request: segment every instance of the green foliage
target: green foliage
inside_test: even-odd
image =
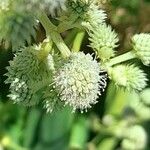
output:
[[[12,49],[17,51],[19,47],[21,47],[27,44],[31,44],[33,37],[35,40],[36,34],[35,29],[36,23],[35,18],[31,15],[27,13],[25,14],[20,12],[10,11],[2,11],[1,13],[0,11],[1,16],[0,21],[0,41],[5,40],[5,43],[6,47],[12,46]]]

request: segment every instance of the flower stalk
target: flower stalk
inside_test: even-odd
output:
[[[81,46],[85,35],[85,31],[79,31],[76,36],[73,43],[72,50],[73,52],[77,52],[80,51]]]
[[[123,62],[136,58],[136,55],[130,51],[126,53],[113,58],[108,61],[110,62],[106,63],[107,68],[108,67],[110,67]]]
[[[64,42],[62,38],[58,32],[57,31],[57,27],[52,23],[44,12],[42,12],[41,15],[38,16],[38,18],[40,22],[44,28],[46,32],[46,35],[51,37],[52,41],[56,44],[57,47],[60,51],[63,57],[66,58],[70,56],[70,51],[66,44]]]

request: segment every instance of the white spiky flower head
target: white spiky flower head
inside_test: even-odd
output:
[[[119,65],[117,66],[116,66],[112,68],[110,68],[108,72],[110,77],[117,86],[122,87],[128,90],[141,90],[145,88],[147,84],[146,82],[147,82],[146,74],[138,67],[134,65]]]
[[[48,57],[43,61],[41,62],[38,58],[39,49],[35,49],[38,47],[34,46],[32,47],[24,48],[20,53],[19,51],[11,62],[10,60],[10,66],[7,67],[8,72],[6,74],[7,78],[6,83],[10,83],[10,93],[8,96],[16,103],[24,104],[29,106],[38,103],[40,98],[41,98],[39,94],[40,94],[40,90],[42,89],[49,84],[50,84],[52,76],[53,64],[52,67],[52,69],[49,68],[51,65],[47,65],[47,63],[51,63],[48,61],[52,61],[50,62],[53,63],[53,60]]]
[[[107,17],[105,11],[101,9],[96,5],[94,3],[90,3],[92,4],[90,5],[88,10],[84,17],[84,22],[83,20],[82,24],[86,29],[91,30],[91,29],[96,27],[103,23]]]
[[[76,53],[72,53],[69,59],[68,60],[56,73],[54,80],[56,88],[57,89],[60,96],[61,101],[65,102],[65,105],[69,105],[72,107],[74,112],[76,109],[80,109],[81,111],[86,110],[91,107],[92,104],[96,104],[97,102],[98,95],[100,95],[100,89],[104,89],[106,85],[106,76],[102,75],[101,77],[99,74],[101,72],[100,67],[96,60],[93,60],[92,56],[90,54],[86,54],[86,56],[83,52],[80,52]]]
[[[145,149],[147,142],[147,135],[145,130],[142,126],[138,125],[133,125],[135,126],[132,126],[126,129],[126,131],[124,133],[124,138],[121,144],[122,148],[126,150],[141,150]]]
[[[132,37],[133,51],[137,56],[140,60],[141,59],[144,65],[150,65],[150,33],[140,33],[142,34],[137,34]]]
[[[114,50],[117,46],[117,44],[119,40],[116,33],[112,30],[111,26],[107,26],[106,24],[102,24],[94,28],[90,31],[89,32],[89,37],[90,35],[89,39],[91,43],[90,44],[90,45],[97,53],[100,59],[103,61],[107,60],[115,55],[115,51]]]
[[[95,27],[102,23],[103,23],[106,18],[106,15],[104,11],[97,6],[94,2],[95,1],[87,0],[68,0],[68,7],[75,15],[81,19],[81,24],[85,29],[90,30],[91,30],[92,27]]]

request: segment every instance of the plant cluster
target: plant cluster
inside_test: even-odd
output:
[[[127,64],[126,61],[137,58],[141,60],[145,66],[150,64],[150,33],[142,33],[134,35],[131,39],[131,51],[118,56],[116,49],[119,44],[119,39],[117,33],[113,30],[111,26],[106,24],[105,20],[107,15],[104,10],[100,9],[97,5],[96,1],[84,0],[60,0],[54,1],[48,0],[38,1],[32,1],[16,0],[14,1],[8,0],[1,3],[0,12],[2,16],[0,20],[0,35],[1,43],[12,48],[15,54],[14,59],[10,62],[10,66],[6,68],[8,70],[6,83],[10,83],[10,92],[9,97],[16,103],[29,105],[41,103],[45,105],[48,111],[52,111],[55,103],[63,102],[66,105],[70,105],[74,110],[79,109],[82,111],[91,107],[91,104],[97,103],[98,95],[101,95],[101,89],[106,88],[106,72],[110,78],[118,88],[123,88],[126,90],[141,90],[145,88],[147,80],[146,75],[136,64]],[[85,32],[89,35],[90,46],[95,54],[94,58],[89,54],[84,54],[84,52],[80,52],[80,49],[84,35],[74,40],[72,51],[68,44],[67,45],[60,34],[68,30],[69,30],[68,36],[72,34],[71,31],[77,28],[80,30],[80,34]],[[42,43],[31,45],[31,41],[35,39],[36,28],[40,22],[45,29],[47,38]],[[50,96],[54,94],[56,97]],[[100,72],[105,72],[104,75]],[[21,6],[17,9],[19,4]],[[51,6],[47,9],[48,5]],[[34,13],[31,12],[35,9]],[[45,100],[45,95],[47,95]]]
[[[90,122],[90,128],[99,134],[88,144],[89,148],[94,143],[99,149],[112,149],[115,147],[121,147],[122,150],[145,150],[148,138],[146,132],[141,123],[150,119],[150,107],[149,95],[150,91],[147,87],[148,79],[147,74],[141,69],[140,64],[146,67],[150,65],[150,33],[138,33],[130,37],[130,49],[122,54],[118,51],[120,43],[119,36],[112,26],[107,23],[107,14],[102,6],[104,1],[92,0],[2,0],[0,4],[0,44],[2,48],[11,50],[13,57],[6,69],[7,70],[5,83],[9,85],[9,91],[8,98],[19,105],[28,106],[38,106],[44,108],[51,116],[51,123],[56,122],[61,124],[66,118],[68,122],[66,129],[71,123],[76,114],[71,112],[76,112],[79,110],[81,113],[86,112],[96,104],[107,87],[106,104],[106,109],[102,118],[100,121],[90,117],[88,119],[80,114],[74,122],[72,134],[84,136],[80,142],[77,138],[70,137],[72,142],[70,145],[77,146],[77,148],[82,149],[85,143]],[[34,123],[38,126],[40,115],[44,117],[42,124],[41,139],[47,141],[45,137],[49,136],[45,128],[49,128],[47,118],[37,110],[32,109],[29,120],[29,124],[35,119]],[[9,142],[10,139],[3,137],[0,141],[0,146],[8,147],[16,149],[23,149]],[[44,35],[40,35],[40,31],[44,29]],[[109,79],[112,84],[106,86]],[[83,39],[88,38],[88,45]],[[114,0],[112,3],[119,3]],[[128,5],[125,1],[123,5]],[[117,96],[115,91],[119,91]],[[61,108],[65,106],[65,110]],[[66,116],[70,116],[69,120]]]

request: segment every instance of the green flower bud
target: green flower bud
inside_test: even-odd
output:
[[[58,69],[54,78],[55,85],[58,92],[60,96],[61,101],[65,102],[65,105],[69,105],[72,107],[74,112],[76,109],[80,109],[81,111],[86,110],[91,107],[92,104],[96,104],[97,102],[98,95],[101,95],[100,89],[104,89],[106,85],[106,76],[102,75],[100,76],[99,74],[101,71],[98,63],[97,63],[95,59],[94,61],[90,54],[85,55],[84,53],[81,52],[77,53],[72,53],[70,57],[67,62],[63,66]]]
[[[106,24],[100,24],[102,25],[97,26],[99,27],[93,28],[93,30],[89,32],[89,36],[90,36],[89,40],[91,41],[90,46],[98,53],[99,59],[100,57],[103,61],[107,60],[115,55],[114,48],[118,47],[117,46],[117,44],[119,40],[116,33],[113,31],[112,30],[111,26],[107,26]]]
[[[148,33],[140,33],[142,34],[137,34],[132,37],[133,51],[137,56],[140,60],[141,59],[144,65],[149,65],[150,63],[150,34]]]
[[[134,65],[119,65],[109,69],[109,75],[111,79],[112,79],[115,84],[116,85],[124,88],[128,90],[133,90],[131,89],[138,90],[142,90],[147,84],[146,85],[147,80],[146,75],[143,71]]]
[[[24,49],[20,52],[17,53],[13,60],[13,61],[10,62],[10,66],[7,67],[8,73],[6,73],[7,78],[6,83],[10,83],[10,92],[9,97],[17,103],[25,104],[28,105],[32,105],[38,103],[38,102],[41,97],[41,95],[43,94],[39,95],[38,94],[40,94],[41,90],[50,84],[52,80],[52,77],[53,65],[49,65],[54,63],[51,55],[48,55],[48,57],[44,59],[46,60],[41,61],[38,59],[39,49],[38,50],[36,46],[32,46],[34,47],[29,47]],[[38,101],[35,99],[37,98],[39,100]],[[37,94],[39,96],[36,97],[36,96]]]
[[[128,150],[142,150],[146,147],[147,141],[147,136],[146,132],[143,127],[138,125],[133,125],[135,126],[132,126],[126,129],[127,130],[123,133],[125,134],[124,137],[125,137],[122,142],[121,145],[123,149]]]
[[[26,43],[31,44],[31,41],[32,37],[35,38],[36,34],[35,30],[36,22],[34,18],[30,14],[26,13],[23,14],[23,13],[12,11],[4,11],[0,12],[1,17],[0,20],[0,41],[5,40],[7,44],[8,43],[11,44],[12,48],[15,50],[19,47],[21,47],[25,45]],[[5,45],[8,46],[10,45]]]

